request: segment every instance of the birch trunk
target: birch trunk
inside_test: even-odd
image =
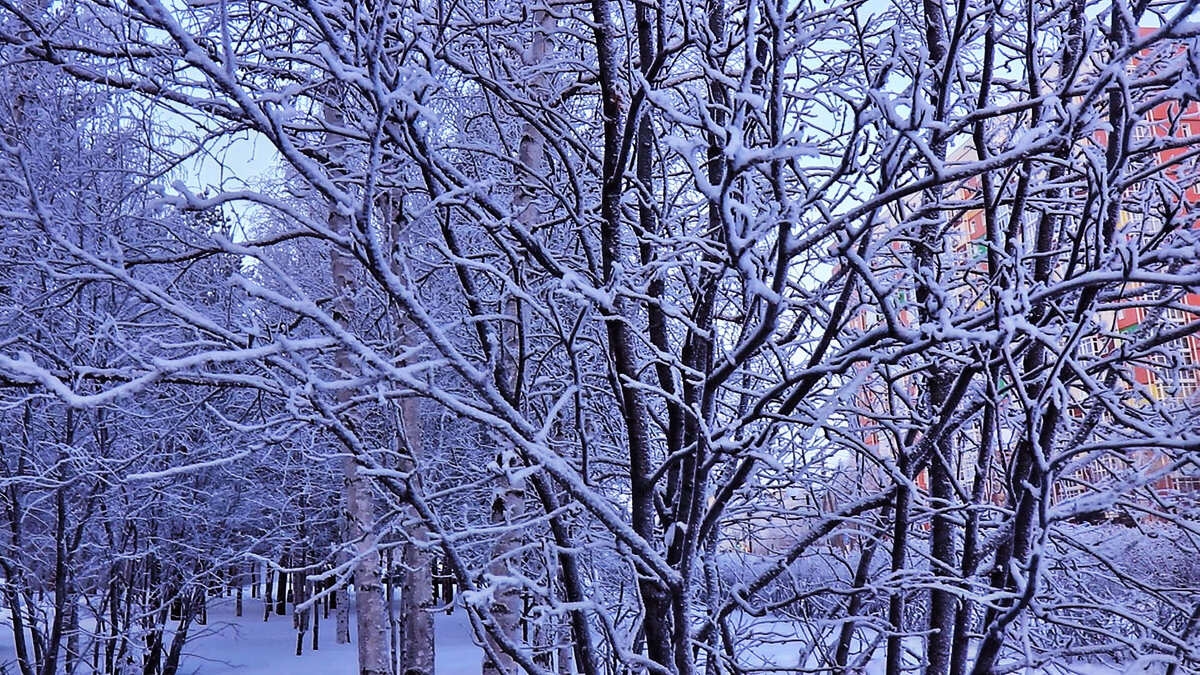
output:
[[[495,588],[493,595],[494,599],[490,611],[507,638],[515,642],[520,638],[519,629],[521,614],[520,599],[520,586],[510,581],[514,561],[509,556],[521,546],[520,531],[511,527],[499,537],[493,549],[492,558],[487,567],[488,574],[492,575],[491,583]],[[524,483],[512,478],[517,463],[514,454],[506,449],[497,454],[497,463],[502,474],[493,496],[491,521],[493,525],[501,527],[515,523],[524,513]],[[499,664],[485,657],[482,672],[486,675],[505,675],[515,672],[514,664],[510,656],[502,651],[495,645],[499,658]]]
[[[356,593],[357,640],[360,675],[390,675],[386,610],[379,552],[373,530],[375,522],[374,497],[368,484],[359,471],[357,458],[349,451],[342,461],[347,541],[352,544],[354,584]],[[331,260],[331,270],[337,305],[337,318],[345,325],[354,314],[352,295],[355,284],[350,259],[339,250],[334,250]],[[329,213],[330,229],[343,234],[348,233],[350,223],[334,206]],[[354,372],[354,366],[344,349],[337,354],[338,367],[348,373]],[[341,127],[341,114],[332,107],[327,107],[325,113],[331,127]],[[349,400],[351,392],[344,388],[338,392],[339,401]],[[339,603],[339,643],[341,636],[341,617],[346,603]],[[331,153],[337,156],[337,136],[331,138]]]
[[[519,529],[507,529],[495,543],[488,568],[495,590],[491,613],[509,641],[517,643],[521,642],[521,590],[519,585],[510,582],[512,569],[517,563],[511,556],[521,545],[522,539]],[[514,477],[520,466],[519,457],[505,446],[497,454],[496,461],[499,474],[492,496],[491,522],[498,526],[512,525],[523,517],[525,510],[525,481]],[[509,319],[501,328],[501,344],[497,356],[502,390],[514,406],[519,406],[518,395],[522,332],[517,328],[521,322],[521,309],[518,301],[510,300],[505,306],[505,313]],[[540,9],[532,14],[536,25],[530,45],[522,59],[525,66],[534,69],[544,61],[549,43],[548,36],[554,29],[555,20],[546,10]],[[524,171],[534,174],[542,168],[545,140],[534,124],[528,123],[523,128],[518,153],[519,162]],[[512,197],[513,212],[521,226],[528,228],[535,225],[538,215],[532,192],[519,182]],[[514,662],[495,644],[500,663],[485,658],[482,671],[486,675],[515,672]],[[531,84],[532,90],[544,93],[546,88],[545,76],[537,75]]]
[[[333,596],[332,602],[335,609],[335,644],[348,644],[351,638],[350,627],[349,601],[347,589],[348,584],[335,579],[334,583],[338,584]],[[343,541],[348,541],[345,494],[343,493],[341,500],[341,513],[339,519],[339,528]],[[339,566],[349,563],[349,553],[343,550],[336,555]]]
[[[400,636],[398,674],[403,675],[433,675],[435,666],[433,615],[429,612],[433,604],[432,556],[420,544],[428,539],[428,532],[424,526],[412,528],[402,550],[403,584],[401,590],[399,625]],[[422,429],[417,400],[408,398],[403,404],[403,436],[407,443],[410,459],[406,462],[411,468],[420,456],[422,448]]]
[[[431,609],[433,605],[433,559],[427,548],[428,530],[421,518],[413,517],[401,549],[403,582],[401,586],[399,617],[391,613],[391,593],[387,594],[389,638],[393,617],[398,623],[396,630],[396,651],[393,665],[398,675],[433,675],[435,667],[435,630]],[[419,466],[423,452],[423,427],[418,399],[406,397],[401,404],[397,428],[398,453],[397,469],[408,476],[413,485],[419,485]],[[391,193],[382,200],[382,218],[390,224],[394,251],[406,251],[411,247],[409,233],[405,227],[407,220],[402,216],[403,196],[399,193]],[[417,330],[403,313],[397,313],[394,324],[400,341],[411,348],[415,343],[411,336]],[[403,276],[399,261],[392,261],[395,274]]]

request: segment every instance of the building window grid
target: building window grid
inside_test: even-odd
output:
[[[1130,470],[1130,466],[1122,457],[1111,454],[1105,454],[1088,463],[1056,483],[1055,488],[1058,500],[1072,498],[1103,489],[1107,485],[1113,483]]]
[[[1200,388],[1200,365],[1194,362],[1183,362],[1177,372],[1180,390],[1180,394],[1185,397],[1192,397]]]
[[[1094,357],[1101,355],[1101,341],[1102,339],[1100,335],[1090,335],[1081,339],[1078,349],[1079,355],[1085,357]]]
[[[1178,384],[1178,397],[1190,397],[1200,390],[1200,345],[1194,336],[1185,336],[1163,346],[1165,350],[1169,350],[1168,354],[1158,355],[1153,359],[1161,368],[1158,378]],[[1195,319],[1194,314],[1172,306],[1163,310],[1163,330],[1169,330],[1186,325]]]
[[[1171,481],[1173,489],[1178,493],[1185,494],[1200,498],[1200,475],[1185,475],[1181,474],[1173,477]]]

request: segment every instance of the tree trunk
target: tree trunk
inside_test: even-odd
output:
[[[323,604],[327,608],[326,601],[323,599],[312,607],[312,638],[311,649],[315,651],[319,650],[320,624],[322,611],[321,610]],[[322,584],[314,581],[313,589],[314,593],[322,590]]]
[[[356,595],[357,638],[360,675],[390,675],[389,658],[389,646],[380,559],[377,543],[372,535],[374,523],[374,498],[365,480],[358,471],[356,460],[348,455],[343,461],[343,469],[346,480],[349,528],[357,561],[354,566],[354,583]]]
[[[433,675],[435,668],[435,629],[431,612],[433,605],[432,555],[420,545],[428,539],[427,529],[421,524],[411,528],[401,548],[403,582],[401,588],[396,667],[399,675]],[[422,428],[417,399],[409,398],[402,403],[402,434],[406,447],[400,461],[401,470],[410,471],[416,480],[417,471],[412,471],[422,454]]]
[[[66,670],[69,675],[75,673],[82,659],[79,638],[79,622],[78,601],[70,597],[66,610],[67,614],[65,629],[66,645]]]
[[[956,557],[954,518],[950,512],[954,496],[952,465],[955,443],[951,438],[945,437],[938,442],[929,466],[931,506],[934,510],[931,528],[931,563],[934,577],[941,580],[930,592],[928,664],[927,675],[946,675],[949,671],[953,645],[957,598],[956,594],[948,589],[950,585],[957,582],[958,563]],[[929,388],[934,410],[946,404],[945,396],[951,386],[944,373],[930,378]]]
[[[288,565],[288,559],[286,555],[282,555],[280,561],[280,570],[276,572],[275,605],[274,611],[276,615],[283,616],[287,615],[288,585],[288,573],[282,569]]]
[[[490,610],[505,639],[515,644],[523,641],[520,632],[522,613],[521,586],[509,581],[517,563],[511,556],[522,544],[521,531],[514,527],[504,531],[495,542],[487,568],[493,579],[493,601]],[[523,128],[518,151],[519,170],[512,198],[512,213],[523,228],[534,229],[539,217],[534,191],[526,181],[526,174],[537,175],[542,169],[546,140],[534,124],[528,122]],[[515,477],[523,465],[519,458],[510,448],[501,446],[496,453],[497,476],[491,499],[491,523],[500,527],[512,526],[521,520],[525,511],[525,486],[523,480]],[[521,356],[523,352],[522,309],[519,301],[509,298],[503,312],[510,318],[500,326],[501,343],[497,357],[499,386],[511,404],[518,407],[517,392],[520,385]],[[546,59],[550,35],[556,28],[556,19],[545,8],[533,11],[533,27],[530,45],[522,57],[523,64],[532,71],[531,89],[543,93],[547,84],[538,69]],[[482,669],[483,675],[504,675],[515,672],[515,665],[511,657],[494,644],[499,663],[485,657]],[[520,278],[520,269],[513,269],[513,277]]]
[[[349,602],[347,590],[347,585],[340,582],[334,594],[335,612],[335,622],[336,626],[335,641],[338,644],[346,644],[350,642]]]
[[[840,630],[835,656],[836,672],[846,675],[857,622],[854,618],[859,614],[866,596],[864,592],[856,592],[851,595],[845,612],[846,618]],[[852,590],[862,591],[869,581],[871,564],[883,538],[882,526],[880,531],[860,552],[860,556],[852,583]],[[886,523],[888,510],[884,509],[881,521]]]
[[[115,567],[110,570],[111,578],[109,582],[109,632],[105,647],[105,673],[111,674],[116,672],[117,649],[119,637],[124,634],[120,630],[120,618],[119,603],[120,595],[118,586],[120,576],[118,571]]]
[[[263,600],[263,620],[268,621],[274,606],[274,602],[272,593],[273,585],[273,570],[265,566],[263,578],[263,590],[262,594]]]
[[[945,675],[949,672],[951,652],[954,639],[955,594],[947,589],[956,582],[957,566],[955,546],[954,519],[949,512],[953,502],[953,466],[955,445],[953,435],[944,435],[936,444],[929,465],[930,506],[934,510],[931,526],[931,571],[938,582],[930,589],[926,675]],[[919,237],[914,252],[917,283],[916,296],[920,324],[927,325],[936,324],[939,302],[931,288],[942,286],[943,254],[946,215],[943,209],[943,187],[924,192]],[[922,8],[926,42],[929,50],[930,100],[934,121],[941,123],[946,116],[949,84],[946,79],[950,66],[946,61],[949,48],[940,0],[923,0]],[[933,353],[930,373],[924,383],[921,401],[922,413],[930,420],[936,419],[942,407],[956,404],[946,400],[955,376]],[[935,160],[939,163],[945,160],[947,151],[946,140],[939,130],[934,130],[930,146]]]
[[[300,606],[309,599],[307,594],[308,584],[305,578],[306,573],[302,571],[294,572],[293,584],[293,612],[295,617],[296,639],[296,647],[295,652],[296,656],[301,656],[303,652],[304,638],[308,630],[311,609],[301,609]]]
[[[200,603],[206,602],[204,589],[198,589],[189,593],[189,597],[184,600],[182,610],[181,617],[162,666],[162,675],[176,675],[179,667],[183,648],[186,642],[191,623],[195,616]]]
[[[513,565],[510,555],[521,546],[522,540],[520,529],[509,528],[497,539],[492,551],[492,558],[487,567],[488,573],[493,576],[493,600],[490,610],[505,637],[514,642],[520,639],[519,629],[521,614],[521,587],[507,580],[512,579]],[[496,458],[501,474],[491,508],[491,523],[500,528],[517,522],[524,513],[524,483],[510,478],[518,468],[515,456],[511,452],[503,451]],[[508,675],[515,672],[515,665],[511,658],[497,647],[500,663],[485,658],[482,671],[486,675]]]
[[[905,626],[905,588],[893,588],[889,600],[888,619],[890,626],[890,633],[887,637],[885,663],[886,675],[900,675],[903,668],[903,642]],[[910,492],[907,482],[898,482],[895,499],[896,516],[894,522],[892,541],[891,570],[894,577],[903,573],[907,566],[906,553],[910,505]],[[899,448],[899,470],[902,475],[898,481],[909,481],[906,453],[907,449]]]
[[[389,675],[387,626],[378,543],[374,534],[375,518],[374,497],[368,484],[359,471],[354,447],[346,447],[347,453],[342,460],[344,487],[347,544],[352,545],[355,558],[353,569],[356,597],[357,639],[359,659],[360,675]],[[335,316],[345,326],[356,313],[352,298],[356,284],[352,266],[354,260],[335,248],[331,258],[331,271],[336,298]],[[334,206],[329,211],[330,228],[345,236],[350,230],[350,220]],[[343,348],[336,356],[337,366],[349,375],[356,371],[349,354]],[[325,116],[334,128],[342,126],[341,113],[331,106],[325,108]],[[339,137],[331,135],[331,154],[340,159]],[[349,389],[341,388],[337,395],[340,402],[346,402],[353,395]],[[339,623],[342,610],[339,604]],[[339,641],[342,636],[339,624]]]
[[[397,620],[395,602],[395,576],[397,572],[394,562],[394,546],[387,549],[385,570],[386,580],[385,603],[386,601],[391,655],[390,663],[392,675],[396,675],[399,671],[399,661],[401,653],[399,628]]]

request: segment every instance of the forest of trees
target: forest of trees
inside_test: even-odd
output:
[[[325,635],[356,642],[361,675],[434,675],[436,614],[452,606],[469,618],[483,674],[724,675],[775,672],[994,675],[1100,664],[1175,675],[1200,668],[1200,0],[0,0],[0,632],[12,651],[2,673],[174,675],[214,596],[266,595],[245,612],[296,612],[297,652],[331,607]]]

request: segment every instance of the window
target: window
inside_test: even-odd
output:
[[[1193,314],[1177,308],[1166,308],[1163,313],[1163,320],[1164,324],[1174,327],[1179,326],[1184,326],[1190,322],[1195,318]]]
[[[1080,356],[1086,357],[1090,357],[1098,355],[1100,351],[1099,347],[1100,341],[1100,336],[1096,335],[1092,335],[1083,338],[1079,344],[1078,352]]]
[[[1156,375],[1152,379],[1147,388],[1151,398],[1157,401],[1162,401],[1167,398],[1167,388],[1166,384],[1160,377]]]
[[[1188,336],[1173,341],[1163,347],[1168,353],[1160,359],[1164,367],[1162,371],[1164,378],[1176,380],[1180,390],[1174,394],[1181,397],[1189,397],[1196,393],[1200,385],[1200,346],[1194,336]],[[1161,330],[1168,332],[1188,324],[1196,318],[1191,312],[1176,308],[1168,308],[1163,311]]]
[[[1194,364],[1183,364],[1178,372],[1178,376],[1181,396],[1189,397],[1195,394],[1200,388],[1200,365]]]
[[[1175,490],[1180,493],[1200,497],[1200,476],[1194,475],[1177,475],[1173,479]]]

